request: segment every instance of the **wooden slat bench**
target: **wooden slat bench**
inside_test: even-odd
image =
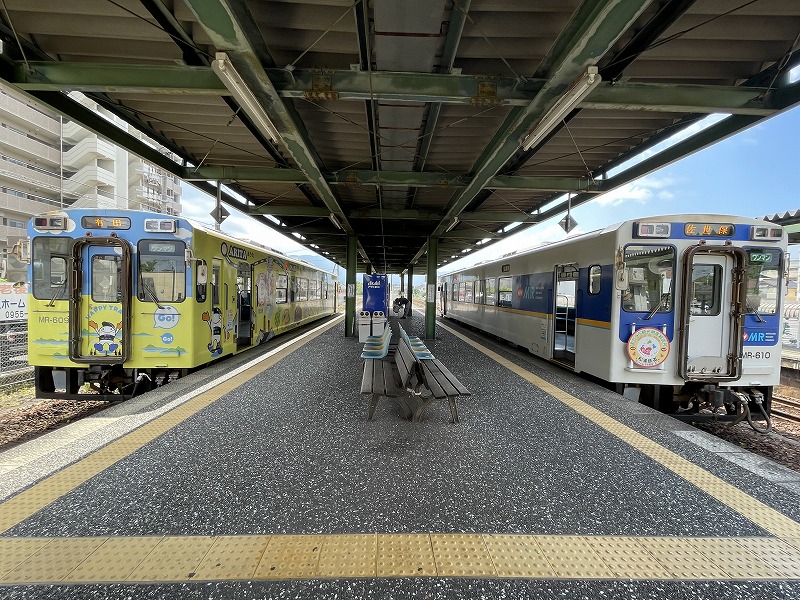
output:
[[[425,348],[425,354],[431,358],[421,358],[419,351],[415,352],[404,337],[398,343],[397,354],[405,355],[407,362],[412,360],[419,376],[419,384],[413,391],[419,394],[419,403],[413,411],[413,422],[419,422],[430,403],[437,399],[446,399],[450,408],[453,423],[459,422],[456,400],[458,396],[472,395],[471,393],[448,369]]]

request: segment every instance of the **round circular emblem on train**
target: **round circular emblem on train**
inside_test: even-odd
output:
[[[659,329],[648,327],[636,330],[630,337],[627,344],[627,352],[629,357],[634,364],[641,367],[655,367],[663,363],[666,359],[670,350],[670,344],[665,334]]]

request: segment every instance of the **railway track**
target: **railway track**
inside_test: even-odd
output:
[[[791,421],[800,422],[800,400],[774,394],[772,400],[772,416]]]

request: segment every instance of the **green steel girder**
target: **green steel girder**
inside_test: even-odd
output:
[[[443,172],[380,172],[365,170],[350,170],[323,174],[328,185],[357,186],[408,187],[419,187],[458,188],[467,186],[473,180],[469,176]],[[200,167],[187,171],[185,179],[192,181],[221,181],[290,183],[307,183],[307,179],[300,170],[263,167]],[[500,175],[490,179],[484,188],[527,191],[604,193],[608,189],[602,181],[591,181],[587,178],[547,177],[533,177]]]
[[[320,101],[330,99],[363,101],[368,99],[453,104],[528,106],[535,98],[543,84],[541,80],[528,80],[523,83],[511,78],[496,78],[468,75],[392,72],[365,72],[345,70],[330,71],[294,70],[290,80],[283,69],[269,69],[265,71],[281,98],[303,98]],[[15,63],[12,83],[26,91],[80,91],[86,93],[122,92],[179,95],[224,95],[228,92],[210,68],[201,66],[112,64],[29,61],[30,69],[22,62]],[[779,109],[765,98],[766,89],[754,87],[625,83],[603,83],[581,103],[582,108],[633,110],[688,113],[725,113],[767,116]]]
[[[166,65],[144,65],[29,61],[30,70],[23,61],[15,63],[13,83],[22,89],[30,91],[77,91],[89,93],[123,92],[127,93],[211,95],[219,97],[228,93],[225,87],[209,67],[201,66]]]
[[[284,216],[309,217],[329,217],[332,212],[325,207],[319,207],[303,205],[282,205],[262,204],[264,205],[252,206],[249,207],[248,214],[254,214],[269,215],[277,217]]]
[[[268,55],[258,27],[245,4],[234,0],[187,0],[186,4],[217,49],[225,52],[261,105],[263,109],[280,133],[281,141],[307,179],[309,187],[313,189],[330,213],[336,214],[344,230],[352,234],[353,230],[345,216],[338,198],[327,184],[316,160],[311,145],[285,105],[262,65],[261,54]]]

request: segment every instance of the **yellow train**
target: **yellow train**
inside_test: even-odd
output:
[[[135,395],[223,357],[249,349],[282,333],[340,310],[339,285],[336,276],[305,263],[204,228],[181,218],[155,213],[120,210],[70,209],[34,216],[27,226],[31,244],[28,357],[35,370],[36,393],[38,397],[112,399]]]

